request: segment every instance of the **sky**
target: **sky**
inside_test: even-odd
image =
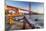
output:
[[[44,3],[34,2],[33,3],[32,1],[31,6],[33,12],[44,13]]]
[[[44,3],[36,2],[29,2],[17,1],[6,1],[6,5],[12,6],[24,9],[29,10],[29,3],[31,4],[30,8],[31,6],[31,11],[39,13],[43,13],[43,8],[44,10],[43,6],[44,8]]]
[[[29,2],[23,2],[15,1],[17,2],[13,1],[6,1],[6,5],[8,5],[20,8],[25,9],[27,9],[28,11],[29,7]]]

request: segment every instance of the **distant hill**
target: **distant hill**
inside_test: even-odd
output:
[[[45,15],[42,13],[32,12],[33,16],[34,14],[37,15]]]

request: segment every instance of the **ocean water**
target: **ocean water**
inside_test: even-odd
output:
[[[37,30],[37,27],[40,27],[40,29],[44,28],[44,15],[25,15],[26,19],[27,17],[28,22],[33,24]],[[6,28],[9,29],[10,29],[10,26],[7,24],[6,24]],[[5,20],[6,22],[7,23],[8,22],[7,19],[8,21],[8,17],[7,15],[5,19],[7,20]],[[17,19],[20,19],[24,16],[20,17],[17,17]],[[38,19],[36,22],[35,19]],[[16,20],[16,17],[15,18]]]
[[[30,23],[34,24],[35,28],[36,27],[44,28],[44,15],[33,15],[29,16],[31,15],[26,15],[27,18]],[[37,19],[37,21],[34,20]]]

